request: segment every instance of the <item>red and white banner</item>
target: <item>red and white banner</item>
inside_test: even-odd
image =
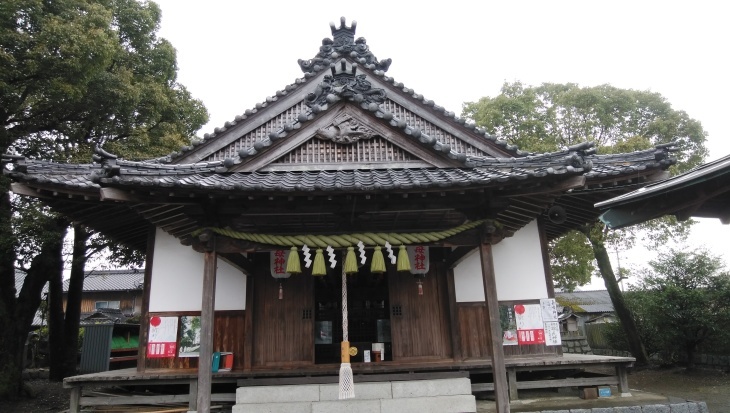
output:
[[[166,358],[175,357],[177,346],[178,317],[166,317],[154,316],[150,318],[149,333],[149,339],[146,354],[147,358]]]

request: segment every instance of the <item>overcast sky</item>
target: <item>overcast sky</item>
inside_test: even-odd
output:
[[[451,111],[461,113],[461,103],[498,94],[503,82],[520,81],[528,85],[572,82],[584,86],[610,84],[616,87],[659,92],[675,107],[701,122],[708,135],[709,161],[730,154],[727,119],[730,114],[730,60],[727,55],[730,48],[730,5],[722,1],[513,1],[447,1],[443,2],[387,1],[292,1],[156,0],[162,10],[161,36],[171,41],[178,53],[179,81],[208,107],[211,121],[200,131],[201,135],[225,124],[303,75],[296,60],[314,58],[324,37],[331,37],[329,22],[339,23],[340,16],[357,21],[356,37],[364,37],[378,60],[393,59],[388,75]],[[704,245],[723,255],[730,228],[710,219],[694,232],[693,245]]]

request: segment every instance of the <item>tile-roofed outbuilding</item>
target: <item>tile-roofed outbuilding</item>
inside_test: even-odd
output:
[[[555,297],[560,306],[566,307],[570,307],[573,312],[579,314],[597,314],[614,313],[614,308],[607,290],[594,290],[592,291],[556,292]]]
[[[730,224],[730,155],[699,166],[687,172],[596,204],[597,209],[606,210],[600,217],[610,228],[619,228],[639,223],[665,215],[674,214],[680,221],[692,217],[719,218],[723,224]]]
[[[97,291],[95,292],[106,291],[122,291],[141,290],[143,286],[144,276],[144,269],[121,269],[119,270],[95,270],[86,272],[83,287],[83,291],[88,292]],[[63,284],[63,291],[66,292],[68,291],[69,280],[65,280]]]

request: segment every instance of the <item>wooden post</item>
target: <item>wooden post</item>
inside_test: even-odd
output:
[[[81,385],[77,385],[71,388],[70,397],[70,402],[69,413],[79,413],[81,407],[80,402],[82,391]]]
[[[518,400],[518,395],[517,380],[516,376],[517,374],[516,369],[513,367],[507,370],[508,381],[509,391],[509,395],[510,401]]]
[[[204,271],[202,297],[201,320],[201,342],[199,355],[197,395],[197,413],[210,413],[212,377],[213,336],[216,281],[217,253],[214,251],[204,253]]]
[[[495,397],[497,413],[510,413],[510,409],[508,391],[508,387],[500,321],[499,308],[496,287],[496,281],[493,264],[492,255],[492,249],[490,244],[482,242],[480,245],[480,254],[487,315],[487,323],[486,330],[489,334],[489,341],[490,345]]]
[[[195,379],[191,379],[189,383],[189,398],[188,402],[189,404],[188,409],[190,412],[194,412],[198,410],[197,404],[198,386],[198,381]]]
[[[627,370],[627,365],[623,363],[618,363],[615,368],[618,378],[619,382],[617,387],[618,392],[621,397],[631,397],[631,395],[628,383]]]

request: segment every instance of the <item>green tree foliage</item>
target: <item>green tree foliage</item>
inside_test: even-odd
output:
[[[653,344],[650,349],[660,354],[665,361],[672,362],[677,360],[679,354],[684,354],[689,369],[695,366],[695,355],[698,348],[706,343],[726,343],[730,338],[730,333],[727,328],[730,323],[730,273],[725,269],[721,258],[710,254],[706,249],[698,250],[673,250],[659,255],[657,259],[649,263],[650,268],[643,272],[641,281],[631,288],[631,293],[626,295],[631,307],[635,312],[639,321],[643,335],[652,337]]]
[[[473,120],[479,126],[524,150],[538,153],[555,151],[586,141],[595,141],[600,153],[616,153],[647,149],[659,144],[673,142],[678,145],[676,172],[685,171],[701,163],[707,154],[705,143],[706,135],[700,123],[681,111],[675,110],[659,93],[621,89],[606,85],[591,87],[581,87],[575,84],[544,84],[534,87],[516,83],[505,83],[498,97],[485,97],[476,102],[464,103],[463,115]],[[591,274],[597,272],[603,278],[617,313],[629,336],[638,337],[630,312],[625,306],[608,255],[610,249],[628,249],[635,243],[640,230],[651,230],[645,238],[658,243],[670,237],[682,239],[686,235],[688,223],[678,224],[673,219],[660,219],[643,226],[619,231],[608,231],[600,221],[591,222],[551,243],[550,248],[552,270],[556,286],[568,290],[589,282]],[[639,365],[648,360],[639,340],[631,345]]]
[[[187,143],[193,135],[207,120],[207,110],[176,80],[177,68],[175,51],[169,42],[157,36],[161,11],[155,3],[129,0],[4,0],[0,5],[0,153],[14,152],[27,157],[88,162],[92,148],[99,144],[130,159],[152,158],[172,151]],[[8,180],[3,177],[0,181],[0,350],[0,397],[14,397],[19,395],[22,348],[30,323],[26,321],[36,308],[43,284],[54,277],[60,277],[60,264],[56,271],[33,271],[38,251],[54,252],[65,230],[52,215],[47,219],[20,225],[44,227],[34,233],[56,236],[34,238],[13,228],[13,220],[22,219],[22,211],[12,209]],[[28,275],[19,298],[15,298],[14,271],[17,256],[28,265]]]

